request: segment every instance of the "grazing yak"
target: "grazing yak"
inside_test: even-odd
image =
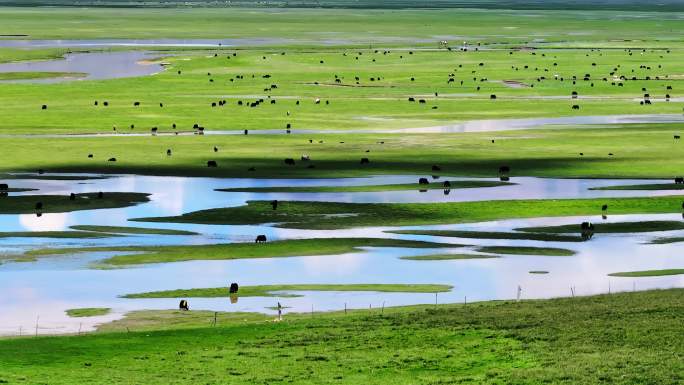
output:
[[[262,235],[257,235],[256,240],[255,238],[255,243],[264,243],[268,240],[267,239],[266,235]]]
[[[427,178],[420,178],[418,183],[421,185],[429,185],[429,182]]]
[[[216,161],[214,160],[210,160],[208,161],[207,162],[207,167],[211,168],[215,168],[219,166],[218,165]]]
[[[36,202],[35,206],[35,210],[42,210],[43,208],[43,203],[41,202]]]
[[[370,163],[368,158],[361,158],[360,164],[368,164]]]
[[[449,180],[443,182],[443,186],[445,189],[449,189],[451,188],[451,184]]]
[[[104,196],[103,192],[98,192],[97,197],[99,199],[105,198],[104,197]]]
[[[592,238],[594,234],[594,226],[592,223],[588,222],[582,222],[580,227],[581,229],[581,236],[583,240],[588,240]]]
[[[674,139],[677,140],[679,140],[681,138],[680,135],[674,135]]]
[[[608,206],[609,205],[605,204],[603,205],[602,206],[602,211],[607,211],[608,207]]]
[[[167,149],[166,154],[168,155],[166,156],[170,156],[172,155],[172,151],[171,149]]]
[[[93,158],[93,154],[88,154],[88,158]]]
[[[69,199],[72,201],[76,200],[76,195],[74,193],[70,193],[70,195]]]
[[[438,165],[432,165],[431,170],[434,171],[441,171],[441,167]]]
[[[675,184],[684,184],[684,177],[676,177],[674,180]]]
[[[238,293],[239,287],[240,286],[236,283],[231,283],[229,289],[229,294],[234,294]]]
[[[107,160],[110,162],[115,162],[118,160],[114,157],[110,158]]]
[[[301,160],[304,161],[310,161],[310,156],[307,154],[305,154],[301,156]]]
[[[294,166],[295,164],[295,160],[292,158],[286,158],[285,157],[284,162],[287,165]]]
[[[4,184],[0,184],[0,190],[4,190],[5,191],[9,189],[9,188],[8,184],[2,183]]]
[[[187,301],[188,300],[181,300],[179,304],[179,310],[185,311],[189,311],[189,305]]]

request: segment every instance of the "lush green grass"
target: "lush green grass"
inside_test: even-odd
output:
[[[620,272],[608,274],[609,276],[620,277],[649,277],[660,276],[679,275],[684,274],[684,269],[664,269],[662,270],[650,270],[640,271],[624,272]]]
[[[77,181],[84,180],[95,180],[108,178],[108,176],[97,176],[75,175],[53,175],[31,174],[9,174],[5,173],[0,175],[0,179],[4,180],[7,179],[11,180],[14,179],[24,179],[47,180]]]
[[[501,239],[524,240],[552,241],[555,242],[582,242],[582,237],[560,235],[556,234],[529,234],[523,233],[501,232],[445,230],[396,230],[388,232],[399,234],[409,234],[448,237],[469,238],[484,239]]]
[[[153,125],[163,131],[188,130],[197,122],[209,129],[283,129],[290,122],[295,130],[305,128],[335,129],[416,127],[447,124],[468,119],[514,117],[665,113],[681,113],[678,103],[657,102],[644,107],[634,100],[643,96],[643,87],[655,98],[663,98],[672,84],[674,95],[684,66],[676,15],[650,14],[622,14],[617,18],[614,12],[534,12],[462,10],[397,11],[283,10],[272,12],[245,10],[187,10],[187,14],[168,10],[78,10],[78,27],[72,21],[76,10],[50,9],[47,23],[44,11],[3,9],[3,25],[7,30],[30,28],[32,39],[44,35],[85,39],[92,36],[111,38],[124,35],[145,38],[205,36],[231,38],[230,29],[239,28],[233,38],[267,37],[288,40],[271,42],[283,47],[244,49],[227,48],[184,51],[168,60],[168,71],[149,77],[53,84],[0,84],[0,112],[8,112],[0,128],[12,132],[109,133],[115,124],[120,132],[147,133]],[[500,50],[461,51],[438,49],[435,31],[460,37],[451,44],[457,49],[463,41],[489,43]],[[237,100],[267,99],[267,94],[278,102],[251,108],[237,106]],[[622,49],[631,46],[658,48],[631,55]],[[21,49],[2,52],[9,61],[21,57]],[[535,87],[510,88],[503,81],[515,81]],[[373,32],[362,32],[356,26],[372,21]],[[224,107],[209,107],[221,97],[229,103]],[[331,39],[330,30],[339,44],[329,45],[316,44]],[[628,81],[613,81],[611,72],[628,77]],[[546,42],[532,42],[542,29]],[[426,100],[425,104],[407,102],[410,96]],[[94,100],[109,101],[109,107],[94,106]],[[573,90],[587,99],[570,100]],[[331,101],[331,105],[312,103],[315,98]],[[622,35],[638,41],[613,41]],[[534,46],[537,51],[518,50],[522,46]],[[581,104],[581,110],[571,110],[572,104]],[[111,31],[111,20],[116,20],[116,31]],[[39,110],[42,103],[50,105],[46,111]],[[584,74],[591,74],[591,80],[583,81]],[[279,88],[263,91],[276,83]],[[368,41],[380,49],[368,48]],[[450,73],[456,81],[448,83]]]
[[[37,211],[44,213],[52,213],[69,212],[74,211],[125,207],[135,205],[149,201],[148,194],[141,193],[104,192],[103,198],[98,198],[98,193],[84,193],[76,194],[76,199],[71,201],[69,196],[53,195],[25,195],[0,197],[0,214],[22,214],[33,213]],[[42,209],[36,210],[36,203],[43,203]]]
[[[115,226],[84,225],[83,225],[70,226],[71,229],[88,232],[106,233],[125,234],[146,234],[169,235],[197,235],[198,233],[189,231],[169,229],[143,228],[141,227]]]
[[[32,39],[145,38],[244,38],[273,37],[299,39],[306,42],[332,38],[341,40],[350,39],[367,47],[369,42],[382,42],[389,38],[417,41],[423,39],[436,43],[435,30],[442,36],[458,36],[453,43],[455,47],[463,38],[470,41],[524,43],[525,39],[544,31],[550,37],[564,37],[564,44],[575,44],[603,42],[610,39],[623,46],[638,46],[645,39],[666,36],[679,36],[677,12],[667,13],[598,11],[596,2],[590,2],[590,12],[564,11],[558,9],[558,0],[546,11],[491,9],[486,11],[458,9],[403,10],[369,9],[364,10],[326,9],[251,9],[186,7],[182,9],[60,8],[3,8],[4,35],[29,34]],[[492,8],[509,8],[511,2],[504,3],[497,1]],[[373,30],[360,30],[358,25],[373,25]],[[488,2],[483,1],[465,2],[481,7]],[[408,6],[426,6],[420,3],[407,2]],[[674,44],[675,39],[664,39],[664,43]],[[431,7],[442,6],[445,2],[435,2]],[[555,39],[546,39],[553,44],[562,43]],[[378,7],[383,8],[386,2],[375,3]],[[618,9],[625,9],[624,2],[619,3]],[[649,5],[647,11],[661,8]],[[321,1],[311,5],[317,8],[321,6]],[[77,16],[79,23],[72,23]],[[329,30],[336,33],[322,33]],[[283,4],[270,4],[279,7]]]
[[[111,309],[109,308],[79,308],[75,309],[69,309],[65,311],[69,317],[89,317],[106,315],[110,313]]]
[[[36,48],[30,49],[8,48],[0,47],[0,63],[24,61],[46,60],[51,59],[58,59],[64,56],[68,50],[61,48]],[[3,22],[7,21],[5,17],[3,17]]]
[[[85,77],[86,74],[81,73],[63,72],[0,72],[0,81],[17,80],[33,80],[40,79],[63,78],[76,78]]]
[[[594,224],[594,233],[638,233],[664,231],[680,230],[684,229],[684,222],[674,221],[642,221],[638,222],[627,222],[605,223],[598,223]],[[580,224],[572,225],[550,226],[520,228],[515,230],[519,231],[535,233],[553,233],[557,234],[566,233],[581,233]],[[609,210],[612,214],[612,207],[609,207]]]
[[[429,255],[409,256],[405,256],[400,259],[407,260],[423,261],[442,260],[451,260],[474,259],[480,259],[499,258],[495,255],[481,254],[473,254],[458,253],[454,254],[433,254]]]
[[[270,223],[277,223],[279,227],[317,229],[334,229],[367,226],[401,226],[431,224],[446,224],[520,218],[555,216],[591,215],[601,213],[601,204],[609,204],[611,214],[664,213],[680,212],[682,196],[669,197],[580,199],[548,200],[525,200],[435,203],[380,204],[286,201],[280,201],[277,210],[273,210],[269,201],[250,201],[245,206],[211,209],[188,213],[175,217],[147,218],[135,219],[139,221],[240,225]]]
[[[321,238],[317,239],[301,239],[274,241],[260,244],[254,243],[240,243],[205,245],[173,246],[124,246],[36,249],[27,251],[23,257],[32,258],[41,256],[108,251],[122,253],[99,262],[104,265],[117,266],[152,263],[161,263],[194,260],[217,260],[263,258],[272,258],[352,253],[362,247],[396,247],[419,248],[450,248],[462,246],[449,244],[393,239],[369,238]]]
[[[300,295],[289,293],[297,291],[343,291],[366,292],[392,292],[415,293],[434,293],[450,291],[453,287],[448,285],[424,284],[293,284],[289,285],[273,285],[241,286],[237,295],[241,297],[294,297]],[[229,297],[228,288],[224,287],[222,288],[209,288],[185,289],[151,292],[124,295],[123,298],[204,298]]]
[[[356,186],[313,186],[291,187],[270,187],[238,188],[220,189],[217,191],[234,192],[244,192],[267,193],[279,192],[284,193],[294,193],[298,192],[309,193],[332,192],[368,192],[391,191],[444,189],[443,181],[434,181],[428,185],[421,185],[417,183],[411,184],[374,185]],[[450,181],[451,189],[493,187],[511,185],[511,183],[490,181]]]
[[[18,231],[16,232],[0,232],[0,238],[25,237],[57,238],[73,238],[77,239],[94,238],[104,238],[117,236],[116,234],[88,232],[89,231]]]
[[[0,172],[45,170],[59,172],[128,173],[136,174],[271,178],[319,178],[390,174],[405,174],[432,175],[431,165],[439,164],[443,174],[482,177],[496,177],[500,165],[510,165],[513,178],[524,175],[554,177],[653,177],[668,178],[681,172],[684,167],[684,158],[667,154],[680,154],[684,146],[672,141],[672,135],[681,131],[680,125],[672,124],[644,125],[601,126],[593,129],[568,129],[513,131],[490,133],[471,133],[459,135],[425,134],[331,134],[295,135],[185,136],[81,138],[3,138],[5,146],[1,155]],[[283,164],[285,158],[298,158],[303,154],[310,155],[315,168],[308,168],[306,162],[298,162],[294,167]],[[207,160],[217,160],[218,168],[207,168]],[[361,166],[359,162],[362,157],[368,157],[371,163]],[[166,156],[166,149],[173,149],[173,156]],[[324,141],[309,144],[308,138]],[[106,162],[111,157],[116,157],[118,162]],[[44,158],[45,153],[51,153],[49,162]],[[212,152],[215,145],[220,152]],[[95,156],[91,159],[86,156],[91,153]]]
[[[270,317],[255,314],[217,313],[217,326],[211,327],[215,312],[140,312],[97,333],[83,336],[0,339],[0,379],[10,382],[69,384],[93,382],[119,383],[142,382],[148,384],[193,383],[220,381],[227,384],[272,382],[276,379],[286,379],[294,383],[401,384],[461,382],[500,384],[508,383],[523,384],[563,383],[588,384],[608,382],[619,384],[652,383],[674,385],[681,382],[681,318],[684,307],[682,289],[536,301],[478,303],[466,305],[421,306],[379,309],[308,315],[285,314],[285,322],[263,322]],[[184,372],[179,367],[193,369]]]
[[[500,254],[523,255],[559,256],[571,256],[576,253],[572,250],[559,248],[541,247],[506,246],[485,246],[477,248],[477,251],[485,253]]]
[[[611,186],[596,188],[592,188],[592,190],[680,190],[684,189],[684,184],[666,183],[660,183],[656,184],[647,184],[627,185],[623,185]]]

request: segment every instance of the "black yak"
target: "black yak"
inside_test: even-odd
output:
[[[268,240],[267,239],[266,235],[262,235],[257,235],[256,240],[255,238],[255,243],[264,243]]]
[[[238,293],[239,287],[237,283],[231,283],[230,285],[229,292],[230,294],[234,294]]]
[[[179,310],[185,311],[189,311],[189,306],[187,300],[181,300],[179,304]]]

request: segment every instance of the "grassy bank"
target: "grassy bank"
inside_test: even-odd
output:
[[[655,191],[660,190],[684,190],[684,184],[666,183],[658,183],[656,184],[647,184],[627,185],[623,185],[611,186],[596,188],[592,188],[592,190],[616,190],[621,191],[630,190],[651,190]]]
[[[44,256],[90,252],[120,252],[121,254],[100,261],[101,265],[118,266],[132,265],[139,264],[175,262],[193,260],[219,260],[261,258],[275,258],[320,255],[331,255],[349,253],[356,251],[363,247],[396,247],[419,248],[446,248],[459,247],[459,245],[392,239],[368,238],[321,238],[319,239],[302,239],[275,241],[260,244],[254,243],[239,243],[208,245],[182,246],[126,246],[66,248],[44,249],[29,250],[25,253],[24,258],[33,258]]]
[[[559,248],[539,247],[506,246],[486,246],[477,248],[477,251],[484,253],[500,254],[521,255],[557,256],[571,256],[575,254],[573,250]]]
[[[679,230],[684,229],[684,222],[672,221],[642,221],[638,222],[630,222],[600,223],[594,224],[594,233],[636,233]],[[554,233],[558,234],[571,233],[581,233],[580,223],[571,225],[551,226],[520,228],[516,230],[524,232],[537,233]]]
[[[423,185],[417,183],[407,184],[376,185],[354,186],[314,186],[292,187],[268,187],[220,189],[217,191],[232,192],[274,193],[302,193],[343,192],[371,192],[394,191],[419,190],[444,190],[444,181],[433,181],[431,184]],[[495,187],[499,186],[512,185],[512,183],[489,181],[449,181],[451,190],[452,189]]]
[[[106,315],[110,313],[111,309],[109,308],[78,308],[74,309],[70,309],[66,310],[66,314],[70,317],[89,317]]]
[[[642,271],[620,272],[608,274],[609,276],[618,277],[655,277],[659,276],[680,275],[684,274],[684,269],[665,269],[661,270],[648,270]]]
[[[452,254],[434,254],[428,255],[410,256],[400,257],[404,260],[425,261],[454,260],[475,259],[482,259],[499,258],[499,256],[488,254],[475,254],[456,253]]]
[[[0,378],[10,383],[20,381],[34,383],[48,380],[56,384],[96,382],[119,383],[141,382],[155,384],[220,381],[225,383],[268,382],[283,378],[296,383],[325,383],[341,381],[350,384],[402,384],[448,382],[539,384],[544,383],[599,383],[608,381],[618,384],[652,383],[675,385],[682,381],[680,358],[683,348],[679,338],[684,304],[681,289],[538,301],[480,303],[467,305],[423,306],[380,310],[308,315],[285,315],[285,323],[264,322],[268,317],[252,314],[217,314],[217,326],[211,328],[214,312],[137,312],[129,318],[101,328],[102,332],[83,336],[0,339]],[[191,372],[178,371],[179,365],[192,368]]]
[[[139,221],[212,224],[231,224],[236,225],[276,223],[281,227],[315,229],[332,229],[368,226],[400,226],[434,224],[446,224],[522,218],[586,215],[596,215],[601,213],[601,205],[609,204],[611,214],[675,213],[681,211],[682,196],[669,197],[577,199],[557,200],[526,200],[437,203],[379,204],[361,204],[349,203],[281,201],[277,210],[273,210],[269,201],[250,201],[244,206],[204,210],[173,217],[147,218],[135,219]]]
[[[431,293],[446,292],[451,290],[453,286],[445,285],[421,284],[293,284],[289,285],[270,285],[248,286],[240,286],[237,295],[241,297],[295,297],[300,295],[290,293],[300,291],[343,291],[366,292],[389,292],[412,293]],[[123,298],[215,298],[230,297],[227,286],[221,288],[211,288],[183,289],[163,291],[129,294],[123,296]]]
[[[75,194],[75,199],[71,200],[69,196],[53,195],[25,195],[0,197],[0,214],[29,214],[38,212],[43,213],[58,213],[75,211],[125,207],[135,205],[149,201],[148,194],[140,193],[104,192],[102,198],[98,198],[98,193],[85,193]],[[42,204],[41,209],[36,205]]]
[[[555,242],[579,242],[583,241],[581,237],[560,235],[556,234],[533,234],[506,232],[467,231],[449,230],[397,230],[395,231],[388,231],[389,233],[402,234],[425,235],[431,236],[464,238],[487,239],[499,239],[522,240],[531,240]]]
[[[169,229],[144,228],[140,227],[116,226],[85,225],[76,225],[70,227],[71,229],[86,232],[108,233],[123,234],[142,234],[165,235],[197,235],[198,233],[189,231]]]

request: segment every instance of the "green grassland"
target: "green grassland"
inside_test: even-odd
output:
[[[272,177],[342,177],[379,174],[413,174],[432,175],[431,166],[437,164],[442,168],[442,174],[485,177],[495,177],[500,165],[510,165],[512,176],[583,177],[629,177],[668,178],[681,173],[684,163],[684,145],[671,140],[673,135],[682,131],[679,124],[657,124],[577,129],[535,130],[455,135],[425,134],[345,134],[214,136],[180,136],[81,138],[3,138],[4,150],[0,155],[0,171],[34,171],[40,168],[54,172],[131,173],[135,174],[265,178]],[[295,167],[283,164],[283,158],[298,158],[305,153],[311,156],[311,162],[296,162]],[[218,168],[207,168],[207,160],[217,160]],[[369,158],[370,164],[359,165],[361,157]],[[52,155],[50,161],[42,157],[47,151]],[[166,149],[173,149],[173,156],[166,156]],[[308,138],[324,141],[309,144]],[[117,162],[108,162],[109,157],[117,157]],[[308,168],[309,163],[315,165],[314,169]],[[213,152],[214,145],[220,150]]]
[[[135,221],[211,224],[224,224],[239,225],[275,223],[278,227],[316,229],[335,229],[368,226],[400,226],[434,224],[447,224],[521,218],[586,215],[596,215],[601,213],[601,205],[609,204],[611,214],[680,213],[683,196],[667,197],[536,200],[510,200],[442,203],[368,204],[324,202],[284,201],[279,202],[278,209],[273,211],[269,201],[249,201],[245,206],[211,209],[187,213],[177,217],[139,218]]]
[[[205,245],[175,246],[125,246],[33,249],[26,252],[22,257],[28,260],[38,257],[89,252],[117,252],[121,253],[99,262],[98,267],[124,266],[129,265],[152,263],[163,263],[193,260],[221,260],[255,258],[275,258],[320,255],[334,255],[354,252],[363,247],[396,247],[419,248],[450,248],[461,247],[461,245],[394,239],[368,238],[322,238],[318,239],[301,239],[274,241],[261,244],[253,243],[240,243]]]
[[[292,284],[288,285],[273,285],[241,286],[236,296],[243,297],[295,297],[300,295],[287,292],[304,291],[330,291],[381,292],[424,293],[431,293],[446,292],[451,290],[452,286],[447,285],[425,284]],[[183,289],[142,293],[128,294],[121,297],[125,298],[205,298],[230,297],[227,286],[222,288],[211,288]]]
[[[98,198],[98,193],[82,193],[76,194],[75,199],[71,200],[69,196],[51,195],[25,195],[0,197],[0,214],[23,214],[39,212],[44,213],[57,213],[81,210],[86,210],[127,207],[149,201],[148,194],[140,193],[105,192],[102,198]],[[36,203],[42,203],[43,207],[39,210],[36,209]]]
[[[638,47],[644,39],[664,40],[663,44],[670,43],[680,37],[678,13],[597,11],[597,5],[593,2],[590,11],[564,11],[556,9],[541,11],[480,10],[454,9],[400,10],[378,9],[374,10],[278,9],[201,8],[165,9],[49,8],[3,8],[4,22],[2,34],[7,35],[27,35],[31,39],[78,39],[123,38],[145,39],[166,38],[278,38],[288,39],[286,43],[323,44],[329,39],[339,39],[340,43],[367,45],[374,41],[398,44],[396,40],[415,42],[423,40],[436,41],[435,35],[453,36],[456,41],[461,37],[469,37],[474,41],[493,42],[505,41],[523,43],[543,30],[548,43],[565,42],[571,43],[616,40],[612,43]],[[360,29],[358,25],[373,25],[372,29]]]
[[[684,190],[684,184],[666,183],[659,183],[657,184],[650,184],[628,185],[622,185],[612,186],[597,188],[593,188],[593,190]]]
[[[286,314],[284,322],[266,322],[267,316],[251,314],[217,314],[217,326],[211,328],[214,312],[138,312],[123,320],[101,327],[101,332],[83,336],[0,339],[0,379],[7,382],[70,384],[91,382],[160,384],[219,381],[223,383],[272,382],[282,379],[296,383],[406,384],[448,382],[539,384],[544,383],[599,383],[607,381],[618,384],[653,383],[672,385],[681,383],[680,358],[682,351],[681,339],[682,289],[537,301],[476,303],[467,305],[421,306],[367,310],[309,315]]]
[[[295,129],[348,130],[370,128],[405,128],[443,125],[465,120],[507,118],[626,114],[679,114],[682,103],[662,101],[666,94],[676,97],[681,83],[683,50],[652,50],[632,56],[625,50],[541,49],[533,52],[509,50],[455,52],[444,50],[392,50],[388,55],[378,50],[331,48],[254,50],[224,50],[180,53],[164,60],[170,63],[166,71],[153,76],[109,80],[47,84],[0,84],[0,112],[11,112],[0,124],[0,131],[16,133],[110,133],[115,125],[118,133],[149,133],[152,126],[163,132],[190,131],[195,123],[209,130],[284,129],[288,123]],[[642,107],[638,102],[647,92],[656,102]],[[504,81],[520,82],[530,87],[509,87]],[[252,109],[248,103],[262,98],[266,102]],[[211,107],[212,103],[226,99],[226,106]],[[612,76],[627,76],[627,81],[615,81]],[[109,106],[94,105],[94,101],[108,101]],[[571,100],[573,90],[584,99]],[[570,109],[573,104],[581,105],[579,110]],[[409,102],[408,97],[415,97],[417,102]],[[315,105],[316,97],[324,102]],[[590,80],[582,80],[589,73]]]
[[[189,231],[169,229],[142,228],[140,227],[114,226],[84,225],[76,225],[69,227],[72,229],[87,232],[105,233],[126,234],[143,234],[166,235],[197,235],[198,233]]]
[[[5,73],[0,73],[0,81],[25,80],[29,80],[59,78],[78,78],[86,76],[82,73],[62,72],[7,72]]]
[[[653,277],[658,276],[679,275],[684,274],[684,269],[664,269],[662,270],[650,270],[642,271],[622,272],[612,273],[608,276],[621,277]]]
[[[484,246],[477,248],[477,251],[485,253],[518,255],[530,255],[553,256],[571,256],[575,254],[575,252],[571,250],[559,248],[541,247],[504,246]]]
[[[499,258],[499,256],[486,254],[474,254],[456,253],[454,254],[433,254],[429,255],[409,256],[399,258],[405,260],[424,261],[456,260],[473,259],[482,259]]]
[[[524,240],[532,240],[556,242],[579,242],[583,241],[582,237],[553,234],[533,234],[506,232],[467,231],[449,230],[396,230],[387,232],[398,234],[406,234],[423,235],[445,237],[471,238],[480,239],[501,239]]]
[[[70,309],[66,310],[66,314],[70,317],[89,317],[106,315],[110,313],[111,309],[109,308],[79,308],[75,309]]]
[[[676,221],[642,221],[638,222],[630,222],[600,223],[594,224],[594,233],[636,233],[679,230],[684,229],[684,223]],[[532,227],[515,229],[519,231],[535,233],[553,233],[557,234],[574,233],[581,233],[580,223],[575,225],[550,226],[542,227]]]
[[[288,193],[303,192],[307,193],[334,192],[369,192],[392,191],[419,190],[427,190],[444,189],[443,181],[434,181],[427,185],[423,185],[416,183],[408,184],[375,185],[353,186],[313,186],[291,187],[266,187],[244,188],[236,188],[220,189],[217,191],[232,192],[247,192],[268,193],[275,192]],[[511,185],[512,183],[491,181],[450,181],[450,189],[493,187]]]

